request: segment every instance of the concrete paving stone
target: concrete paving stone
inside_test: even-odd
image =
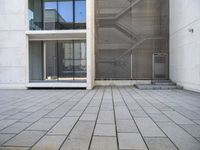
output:
[[[193,122],[194,122],[199,125],[200,125],[200,120],[193,120]]]
[[[119,149],[117,147],[117,141],[116,137],[105,137],[97,136],[93,136],[91,144],[90,150],[115,150]]]
[[[179,125],[183,128],[193,136],[196,137],[200,137],[200,125]]]
[[[29,113],[23,112],[25,113],[18,113],[14,115],[8,117],[5,119],[16,119],[17,120],[22,119],[28,116],[29,115],[31,114]]]
[[[162,122],[164,123],[158,123],[159,126],[165,133],[173,142],[179,149],[184,150],[199,150],[200,148],[200,142],[198,141],[190,135],[180,127],[178,126],[174,123],[166,123]]]
[[[147,148],[140,134],[138,133],[118,133],[119,147],[119,149],[127,150],[129,149],[133,150],[134,149],[147,150]]]
[[[75,127],[72,131],[67,139],[62,146],[60,150],[88,150],[90,142],[92,135],[93,130],[94,128],[95,122],[91,122],[79,121]]]
[[[144,117],[144,118],[148,117],[146,113],[142,110],[131,110],[131,113],[134,118],[140,117],[138,118]]]
[[[144,107],[142,108],[146,111],[145,112],[149,114],[149,113],[154,114],[161,114],[161,112],[157,109],[153,107]]]
[[[149,149],[150,150],[178,150],[172,142],[167,138],[145,138],[145,141]]]
[[[18,122],[16,123],[15,123],[8,127],[0,131],[0,133],[11,133],[15,134],[19,133],[29,126],[31,124],[29,123]]]
[[[34,106],[30,107],[22,111],[22,113],[25,112],[31,112],[29,113],[34,112],[35,112],[41,109],[43,107],[41,106]]]
[[[96,121],[97,114],[83,114],[80,119],[80,120],[85,121]]]
[[[34,123],[28,128],[26,129],[29,130],[33,130],[44,131],[48,131],[52,126],[53,128],[53,124],[54,126],[58,120],[57,118],[41,118],[41,119]]]
[[[132,118],[128,110],[125,106],[121,107],[115,107],[115,110],[116,120],[128,120],[132,119]]]
[[[24,131],[22,132],[13,138],[9,140],[9,141],[4,144],[4,146],[25,146],[29,147],[34,145],[45,133],[46,132],[36,131]]]
[[[29,150],[31,148],[25,147],[0,147],[0,150]]]
[[[66,137],[64,136],[45,136],[30,150],[58,150],[61,145]]]
[[[50,135],[65,135],[67,136],[77,121],[78,119],[78,117],[65,117],[61,119],[48,133]]]
[[[99,110],[104,111],[113,111],[113,105],[112,104],[108,105],[104,105],[106,104],[102,105],[101,104],[101,109]]]
[[[82,113],[84,111],[78,111],[72,110],[66,114],[66,117],[79,117]]]
[[[171,122],[171,120],[166,116],[162,114],[149,114],[149,115],[152,119],[153,121],[158,122]]]
[[[133,120],[118,120],[116,121],[117,125],[117,132],[124,133],[133,133],[131,132],[135,133],[138,133],[138,130]]]
[[[18,120],[1,120],[0,123],[0,130],[1,130],[11,125],[17,121]]]
[[[103,123],[104,124],[109,123],[107,124],[111,123],[109,124],[114,124],[114,112],[112,111],[100,111],[98,118],[97,123]]]
[[[0,134],[0,145],[1,145],[5,142],[12,138],[12,137],[16,135],[14,134]]]
[[[9,116],[7,115],[1,115],[0,113],[0,121],[6,118],[7,117]]]
[[[86,114],[97,114],[99,109],[99,107],[87,107],[85,111],[83,112]]]
[[[44,116],[50,111],[48,110],[41,110],[37,111],[30,115],[21,120],[23,122],[34,122],[38,120]]]
[[[179,124],[196,124],[182,115],[174,111],[164,111],[162,112],[166,115],[176,123]]]
[[[181,114],[185,116],[190,119],[194,120],[197,119],[195,120],[200,120],[200,114],[197,113],[192,111],[193,110],[189,110],[185,108],[181,107],[175,107],[174,109]]]
[[[95,131],[94,130],[94,135],[99,136],[116,136],[116,134],[115,125],[109,124],[96,124]]]
[[[45,116],[46,117],[50,117],[57,118],[55,117],[59,118],[63,117],[75,104],[74,102],[67,102],[63,104],[52,111]]]
[[[143,137],[166,137],[165,135],[153,121],[149,118],[135,118],[136,123],[139,129],[142,134]]]

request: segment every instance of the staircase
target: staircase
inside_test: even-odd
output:
[[[178,89],[182,89],[182,87],[177,85],[177,84],[173,82],[170,80],[153,80],[152,79],[151,84],[136,84],[135,87],[142,90],[163,90]]]

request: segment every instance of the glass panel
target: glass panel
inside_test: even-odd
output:
[[[74,79],[77,80],[82,80],[86,79],[86,60],[74,60],[74,69],[75,67],[74,75]]]
[[[58,60],[59,58],[59,80],[73,80],[73,73],[74,75],[73,70],[73,42],[71,41],[59,41],[58,46],[59,56]]]
[[[57,41],[47,41],[46,43],[45,41],[46,47],[46,51],[45,49],[46,57],[46,79],[49,80],[57,80],[58,71],[57,56]]]
[[[47,30],[51,30],[56,29],[57,17],[57,0],[44,0],[44,17],[43,15],[44,19],[44,29]]]
[[[58,3],[58,29],[73,29],[73,0],[59,0]]]
[[[36,81],[43,80],[43,42],[39,41],[33,41],[29,42],[29,78],[31,82]]]
[[[84,41],[74,41],[74,68],[75,73],[74,76],[75,74],[74,78],[77,79],[85,79],[86,77],[86,42]]]
[[[86,0],[75,0],[75,29],[85,29],[86,27]]]
[[[38,1],[33,0],[29,0],[29,8],[28,12],[29,22],[29,26],[30,30],[42,30],[43,23],[42,22],[42,10],[43,12],[42,4],[42,0],[36,0]]]

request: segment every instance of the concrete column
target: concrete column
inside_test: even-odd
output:
[[[94,85],[95,75],[95,4],[94,0],[86,0],[86,4],[87,14],[86,12],[87,18],[87,33],[86,37],[87,43],[87,89],[92,89]]]

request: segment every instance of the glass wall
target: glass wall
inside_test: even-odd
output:
[[[80,40],[78,41],[38,41],[30,42],[29,56],[30,80],[31,82],[46,81],[63,81],[86,80],[86,44],[85,40]]]
[[[169,0],[96,0],[96,37],[95,41],[96,49],[96,79],[152,79],[153,66],[152,64],[153,60],[152,58],[154,53],[161,53],[168,54],[169,52]],[[166,72],[166,78],[168,78],[168,72]]]
[[[57,30],[76,29],[86,29],[86,0],[29,0],[29,22],[30,30]]]

